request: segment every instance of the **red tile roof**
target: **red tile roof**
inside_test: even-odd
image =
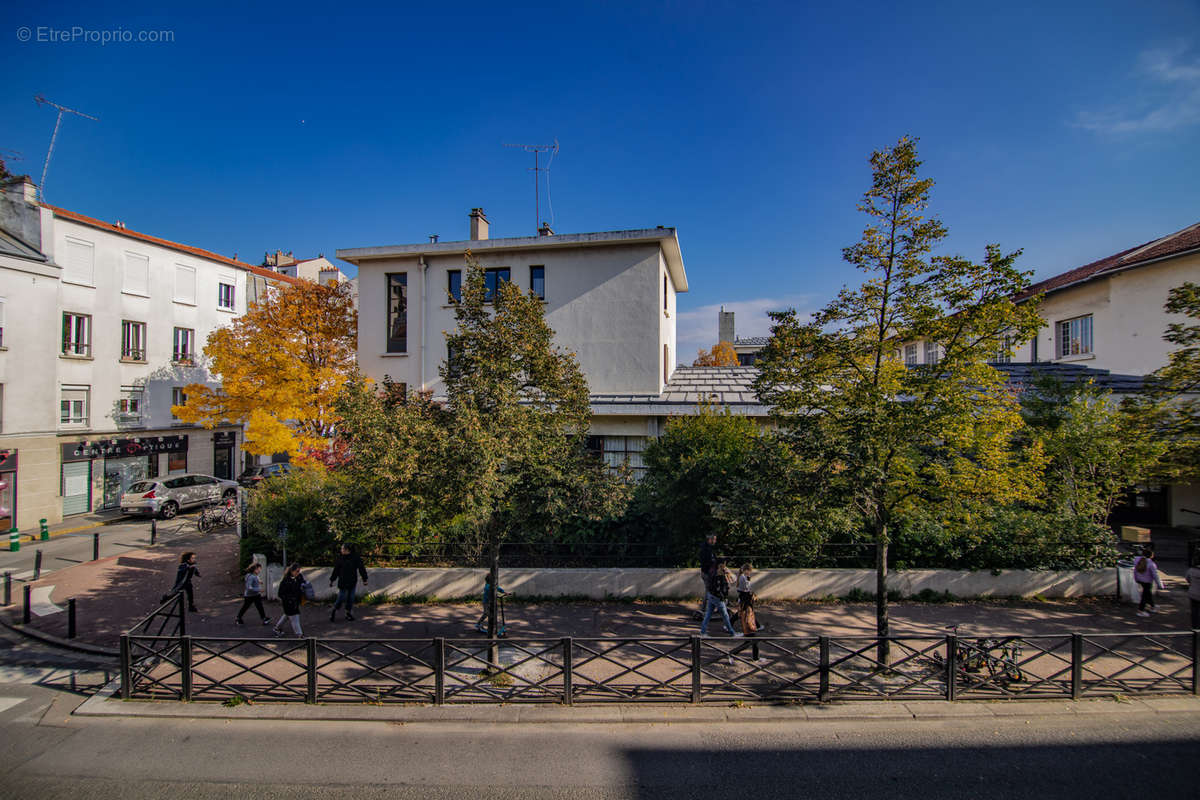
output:
[[[94,218],[44,203],[45,208],[51,210],[55,215],[112,233],[159,245],[171,249],[225,264],[249,271],[265,278],[295,284],[299,280],[261,267],[249,264],[209,251],[134,231]]]
[[[1045,294],[1096,278],[1172,256],[1200,249],[1200,222],[1172,234],[1153,240],[1068,271],[1032,285],[1015,296],[1013,300],[1020,301],[1036,295]]]

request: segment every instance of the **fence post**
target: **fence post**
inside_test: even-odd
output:
[[[308,637],[306,641],[306,653],[307,679],[306,702],[312,704],[317,703],[317,654],[316,639],[313,637]]]
[[[99,560],[99,541],[100,533],[93,533],[93,553],[92,560]]]
[[[150,535],[150,544],[155,546],[156,542],[157,532],[156,518],[152,516],[151,518]]]
[[[43,552],[39,549],[35,551],[35,558],[33,576],[32,580],[36,581],[40,580],[43,557]]]
[[[952,702],[957,699],[958,646],[956,634],[946,635],[946,700]]]
[[[4,573],[4,606],[11,606],[12,577],[12,574],[9,570]]]
[[[701,702],[701,639],[697,636],[691,636],[691,676],[692,680],[691,703],[698,704]]]
[[[434,698],[435,705],[443,705],[445,702],[445,637],[436,637],[434,640],[434,677],[435,681]]]
[[[1192,634],[1192,693],[1195,695],[1200,695],[1200,630],[1193,629]]]
[[[573,642],[572,637],[565,637],[561,639],[563,665],[562,669],[563,681],[563,703],[568,706],[573,705],[573,681],[572,677],[573,667]]]
[[[180,637],[180,654],[181,686],[182,700],[187,701],[192,701],[192,637],[184,635]]]
[[[187,631],[186,618],[186,608],[184,592],[181,590],[176,593],[176,598],[180,623],[179,624],[179,633],[181,636],[186,635]]]
[[[830,640],[828,636],[821,635],[818,640],[819,646],[819,680],[818,699],[822,704],[830,701]]]
[[[1082,695],[1082,661],[1083,639],[1082,634],[1073,633],[1071,643],[1071,696],[1073,700],[1078,700]]]
[[[22,613],[23,624],[30,624],[31,620],[31,587],[28,583],[23,586],[23,615]]]
[[[124,701],[130,699],[132,691],[132,678],[131,669],[130,646],[129,638],[127,634],[120,635],[120,659],[121,681],[121,696]]]
[[[76,637],[76,602],[75,598],[70,598],[68,601],[68,621],[67,638],[72,639]]]

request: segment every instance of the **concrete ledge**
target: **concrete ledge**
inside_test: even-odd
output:
[[[21,635],[40,642],[64,649],[87,654],[116,658],[120,657],[120,651],[116,648],[110,648],[61,638],[18,623],[11,623],[0,617],[0,625]]]
[[[1073,571],[1037,571],[1033,570],[967,571],[933,569],[893,571],[888,574],[888,589],[909,597],[924,591],[952,594],[960,598],[1034,596],[1050,598],[1116,595],[1118,571],[1114,568]],[[616,598],[653,598],[669,600],[700,596],[701,584],[697,569],[621,568],[503,568],[501,574],[501,587],[518,595],[544,597],[584,597],[597,600]],[[844,597],[855,591],[874,593],[875,571],[867,569],[762,569],[755,573],[754,592],[763,600],[790,600]],[[445,599],[475,597],[481,593],[487,570],[482,568],[383,568],[369,570],[370,584],[358,587],[361,594],[382,592],[392,597],[415,596]],[[337,590],[329,585],[330,567],[305,567],[302,572],[313,585],[318,599],[334,599]],[[274,596],[283,569],[273,564],[269,570],[270,596]]]

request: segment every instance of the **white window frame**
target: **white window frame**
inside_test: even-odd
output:
[[[916,343],[905,344],[903,352],[904,362],[906,366],[916,365],[919,364],[918,357],[918,351]]]
[[[218,286],[217,308],[220,310],[231,311],[236,311],[236,285],[233,279],[228,277],[223,276],[219,279]],[[226,293],[227,289],[228,298],[225,297]]]
[[[122,284],[122,293],[143,297],[150,297],[150,282],[149,278],[150,262],[149,256],[125,250],[124,257],[123,277]]]
[[[122,328],[121,360],[143,363],[147,361],[147,346],[146,323],[134,320],[127,320],[123,319],[121,324]]]
[[[4,349],[6,347],[4,343],[4,329],[5,321],[6,297],[0,297],[0,349]]]
[[[62,282],[80,285],[94,288],[95,262],[95,245],[91,242],[66,235],[63,257],[63,271],[61,277]]]
[[[194,365],[196,360],[195,343],[195,333],[194,329],[175,327],[173,335],[172,363]]]
[[[61,354],[70,357],[91,357],[92,353],[91,343],[92,335],[92,316],[86,314],[64,311],[62,315],[63,319],[63,338],[61,344]]]
[[[1079,316],[1058,321],[1055,325],[1055,347],[1057,359],[1069,359],[1094,355],[1094,323],[1092,314],[1085,314]]]
[[[141,421],[145,411],[145,395],[143,387],[132,385],[120,386],[121,397],[118,402],[118,420],[128,422]]]
[[[937,365],[941,359],[940,346],[935,342],[931,340],[925,340],[924,345],[924,363],[927,365]]]
[[[172,407],[186,405],[187,399],[187,395],[185,391],[185,387],[177,386],[172,387]],[[179,422],[179,419],[172,410],[172,419]]]
[[[194,267],[182,264],[175,264],[175,271],[173,302],[188,305],[196,305],[196,285],[197,273]]]
[[[87,429],[90,410],[90,386],[63,384],[60,390],[60,407],[59,428]],[[65,411],[67,418],[62,419]]]
[[[606,435],[602,437],[602,448],[601,457],[606,466],[611,470],[616,471],[624,466],[628,466],[635,480],[641,481],[648,469],[644,460],[644,452],[648,445],[648,436],[612,436]]]

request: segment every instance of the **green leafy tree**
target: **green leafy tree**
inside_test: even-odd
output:
[[[974,496],[1006,501],[1035,495],[1037,456],[1032,447],[1018,453],[1011,440],[1022,424],[1017,405],[1001,374],[987,363],[1010,342],[1028,340],[1040,326],[1035,303],[1016,305],[1009,298],[1028,284],[1028,276],[1013,265],[1019,253],[1006,254],[989,244],[982,264],[957,256],[932,256],[932,250],[947,234],[940,220],[923,215],[933,181],[919,177],[915,140],[903,137],[895,146],[871,155],[872,183],[858,208],[871,218],[860,242],[843,250],[844,259],[869,276],[859,288],[844,288],[834,300],[804,323],[793,310],[773,314],[772,336],[760,356],[756,388],[760,401],[770,406],[782,429],[803,432],[792,439],[808,468],[824,471],[827,491],[844,501],[876,544],[878,637],[889,634],[886,581],[890,526],[896,513],[917,502],[941,502]],[[907,368],[897,352],[905,342],[938,342],[940,357],[936,364]],[[888,658],[887,640],[880,638],[879,660]]]
[[[1168,313],[1184,315],[1185,321],[1169,323],[1163,339],[1177,347],[1169,356],[1168,364],[1151,376],[1149,398],[1141,403],[1141,412],[1152,416],[1162,439],[1169,445],[1160,463],[1160,475],[1163,479],[1200,483],[1200,283],[1186,282],[1170,291],[1165,308]]]

